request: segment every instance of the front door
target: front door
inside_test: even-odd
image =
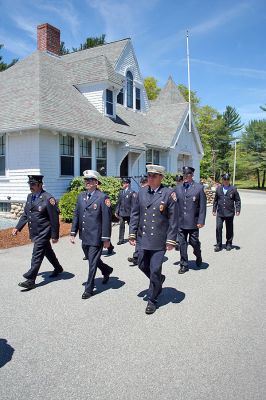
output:
[[[121,163],[120,168],[120,177],[128,177],[128,155],[126,155],[126,156]]]

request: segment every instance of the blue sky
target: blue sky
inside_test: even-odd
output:
[[[222,113],[227,105],[235,106],[245,123],[252,119],[266,118],[266,114],[258,106],[266,104],[266,0],[229,1],[193,0],[182,1],[178,0],[72,0],[37,1],[29,0],[0,0],[1,11],[0,16],[0,43],[5,46],[1,53],[6,63],[16,57],[23,59],[32,53],[36,48],[36,26],[41,23],[48,22],[61,30],[61,39],[68,48],[76,47],[89,36],[98,36],[105,32],[107,42],[131,36],[143,77],[153,76],[158,80],[159,86],[163,86],[170,74],[177,83],[187,84],[186,41],[186,30],[189,30],[191,81],[191,88],[196,91],[201,100],[201,105],[210,105]]]

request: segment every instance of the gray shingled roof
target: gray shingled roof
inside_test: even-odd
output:
[[[65,55],[61,57],[67,63],[75,61],[75,62],[103,55],[107,57],[114,68],[121,54],[128,42],[130,42],[130,38],[125,39],[121,40],[103,45],[92,48],[85,50],[71,53]]]
[[[0,88],[2,104],[0,111],[0,132],[15,130],[35,128],[44,128],[62,132],[75,133],[123,142],[127,142],[131,147],[145,149],[146,145],[168,148],[172,145],[177,131],[182,125],[187,115],[188,107],[171,78],[167,82],[156,101],[152,102],[150,110],[145,114],[117,105],[117,118],[114,120],[104,116],[75,88],[78,84],[108,80],[117,84],[121,84],[121,76],[115,72],[113,67],[129,39],[120,41],[60,57],[56,57],[43,52],[37,51],[22,61],[5,71],[0,73]]]

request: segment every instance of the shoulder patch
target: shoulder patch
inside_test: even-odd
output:
[[[49,199],[49,202],[53,207],[56,203],[56,201],[53,197]]]
[[[176,194],[177,193],[173,192],[171,194],[171,198],[174,199],[172,200],[176,202],[177,200]]]
[[[106,206],[111,207],[111,203],[109,198],[108,198],[104,200],[106,201],[105,202]]]

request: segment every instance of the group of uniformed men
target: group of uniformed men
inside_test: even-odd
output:
[[[122,186],[114,214],[120,219],[119,238],[118,245],[125,243],[125,222],[129,223],[129,243],[136,248],[132,256],[127,259],[138,267],[149,279],[146,314],[153,314],[156,310],[157,301],[160,294],[165,277],[162,273],[162,266],[165,252],[175,248],[180,250],[180,268],[178,272],[182,274],[188,271],[188,243],[192,246],[198,268],[202,263],[201,244],[199,240],[199,229],[205,226],[206,210],[206,197],[203,186],[193,180],[194,169],[190,167],[183,167],[183,175],[176,175],[177,186],[173,189],[163,186],[162,182],[165,172],[165,167],[158,165],[147,165],[147,175],[141,179],[141,187],[138,193],[133,191],[130,186],[130,178],[122,179]],[[101,260],[102,248],[110,249],[112,212],[110,198],[99,189],[101,182],[101,176],[97,171],[87,170],[83,172],[86,190],[80,193],[77,200],[71,230],[70,242],[74,244],[75,238],[78,233],[82,243],[82,248],[89,265],[89,273],[81,299],[88,299],[93,295],[94,283],[97,267],[101,270],[103,277],[102,283],[106,284],[113,269]],[[25,289],[31,289],[35,287],[35,281],[43,259],[45,255],[54,268],[49,277],[57,277],[63,270],[49,242],[56,243],[59,237],[59,211],[55,198],[43,189],[43,175],[30,175],[28,181],[31,193],[28,195],[24,211],[16,227],[12,232],[14,236],[28,223],[30,237],[34,244],[30,269],[23,275],[27,280],[18,284]],[[233,237],[233,224],[234,214],[239,215],[241,205],[239,193],[235,187],[230,184],[230,175],[226,173],[223,177],[223,183],[216,190],[213,206],[213,215],[217,215],[216,232],[216,245],[214,251],[222,251],[222,231],[224,220],[226,225],[226,250],[231,250]]]

